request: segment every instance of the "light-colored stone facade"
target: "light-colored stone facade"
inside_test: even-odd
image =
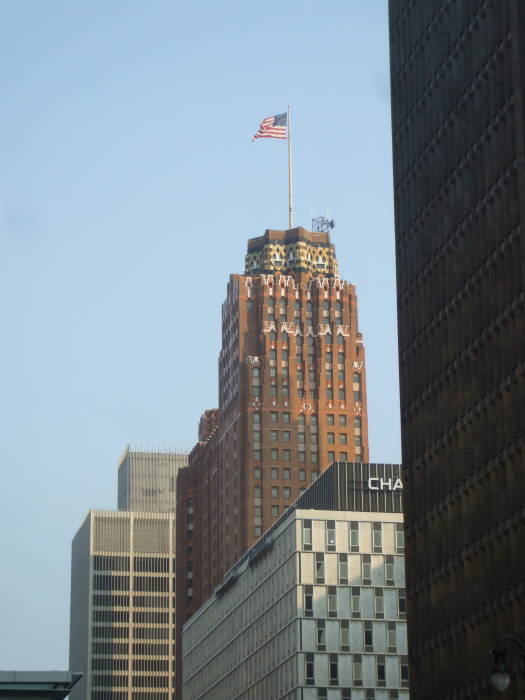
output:
[[[408,672],[404,582],[404,547],[402,515],[398,513],[360,513],[346,511],[290,510],[230,571],[213,596],[184,626],[182,641],[183,700],[278,700],[408,700]]]
[[[97,511],[91,510],[75,537],[72,547],[70,642],[70,667],[85,674],[71,695],[72,700],[168,700],[174,696],[174,648],[173,637],[175,606],[174,563],[175,551],[175,515],[167,513],[137,513],[121,511]]]

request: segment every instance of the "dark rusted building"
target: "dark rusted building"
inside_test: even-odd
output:
[[[402,439],[405,493],[406,554],[412,694],[415,700],[491,698],[499,695],[489,687],[490,650],[497,635],[515,631],[525,617],[525,376],[524,288],[525,274],[525,163],[524,159],[525,5],[521,0],[390,0],[391,75]],[[523,677],[513,681],[505,697],[522,697]]]

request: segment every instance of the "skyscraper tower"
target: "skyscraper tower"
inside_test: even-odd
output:
[[[524,318],[525,270],[525,102],[525,4],[519,0],[457,2],[390,0],[391,71],[402,436],[405,494],[406,557],[412,696],[418,699],[494,698],[488,682],[489,653],[498,635],[513,632],[525,617],[525,458],[525,341]],[[520,679],[516,677],[505,697],[518,698]]]
[[[179,625],[206,600],[225,573],[318,475],[333,461],[368,461],[367,416],[364,345],[358,329],[356,287],[339,278],[335,249],[327,232],[311,232],[299,227],[284,231],[268,229],[263,236],[249,240],[244,275],[231,274],[222,314],[222,347],[219,359],[219,410],[204,414],[198,443],[190,454],[188,468],[179,470],[177,493],[177,619]]]

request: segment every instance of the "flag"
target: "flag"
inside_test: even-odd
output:
[[[287,120],[287,113],[284,113],[272,116],[264,119],[261,123],[258,132],[253,136],[252,141],[253,141],[259,138],[276,138],[285,139],[288,137]]]

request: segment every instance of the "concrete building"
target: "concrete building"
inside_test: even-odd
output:
[[[178,496],[177,619],[182,624],[209,596],[231,566],[259,538],[313,480],[334,460],[368,461],[365,351],[358,327],[356,287],[340,278],[334,247],[327,232],[312,232],[299,227],[284,231],[267,230],[263,236],[249,240],[244,274],[231,274],[222,313],[222,347],[219,359],[219,411],[208,412],[201,423],[200,440],[189,456],[189,467],[179,471]]]
[[[62,700],[68,697],[73,688],[82,678],[82,674],[53,670],[55,671],[0,671],[0,698],[7,700]]]
[[[488,654],[499,634],[512,633],[525,617],[525,311],[525,3],[521,0],[468,0],[390,0],[390,39],[402,443],[406,491],[407,579],[411,676],[414,697],[426,700],[481,699],[497,697],[488,685]],[[525,679],[517,675],[506,694],[508,699],[522,697]]]
[[[71,700],[172,700],[174,689],[174,642],[173,637],[175,606],[175,515],[168,513],[137,513],[121,511],[95,511],[91,510],[75,537],[72,547],[70,642],[70,668],[83,672],[85,679],[72,691]]]
[[[177,474],[179,469],[188,465],[188,454],[171,451],[132,451],[127,447],[120,461],[118,469],[118,509],[139,512],[176,512],[176,488]]]
[[[401,508],[401,485],[399,465],[333,464],[230,570],[205,605],[185,624],[182,637],[182,700],[319,700],[408,700],[408,672],[404,580],[404,541]]]

